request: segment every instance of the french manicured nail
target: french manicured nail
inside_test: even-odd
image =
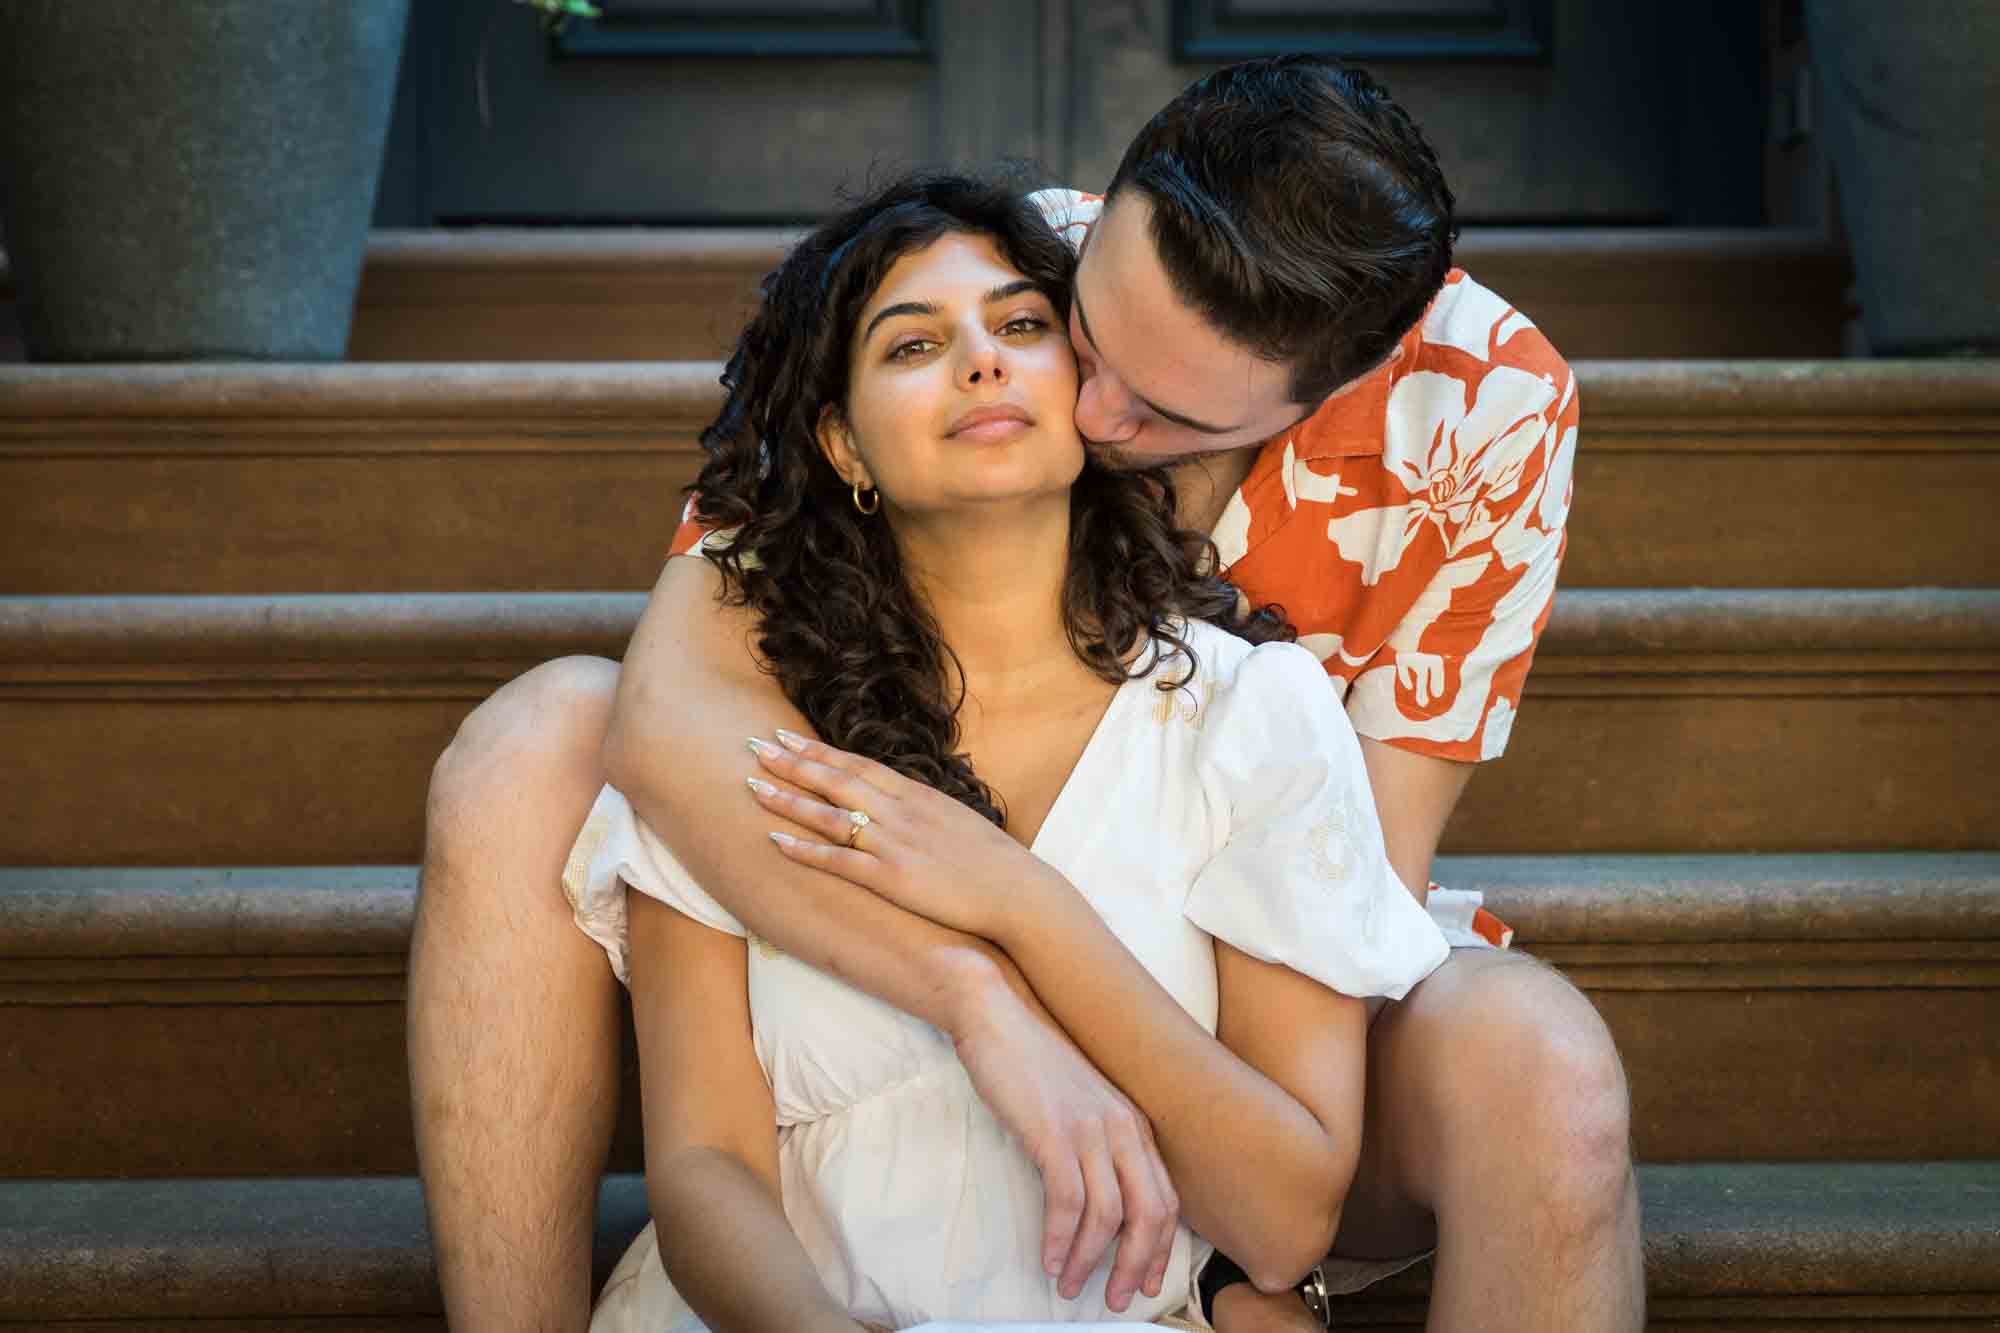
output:
[[[779,728],[774,732],[781,744],[794,751],[800,751],[804,749],[807,743],[805,738],[783,728]]]
[[[774,785],[754,776],[746,778],[747,784],[751,791],[760,796],[768,797],[776,794],[777,790]]]
[[[773,830],[769,835],[772,840],[781,847],[789,848],[797,844],[797,840],[791,835]]]
[[[751,737],[746,739],[746,745],[750,752],[760,757],[773,757],[779,753],[777,748],[761,738]]]

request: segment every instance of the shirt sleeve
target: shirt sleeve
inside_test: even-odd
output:
[[[1049,223],[1073,248],[1080,248],[1083,239],[1102,212],[1102,197],[1069,188],[1053,187],[1032,192],[1027,199],[1039,208]]]
[[[1348,694],[1348,712],[1358,734],[1416,753],[1465,762],[1498,758],[1506,748],[1539,637],[1550,616],[1564,551],[1580,412],[1573,373],[1537,333],[1515,340],[1535,342],[1546,355],[1532,367],[1509,367],[1498,382],[1526,387],[1554,383],[1558,390],[1524,420],[1512,419],[1504,407],[1489,416],[1508,425],[1493,440],[1456,440],[1456,457],[1477,457],[1477,491],[1450,543],[1448,555],[1431,575],[1401,624],[1391,633],[1384,666],[1361,671]]]
[[[1345,995],[1402,997],[1445,959],[1450,950],[1439,928],[1400,882],[1389,862],[1356,736],[1311,653],[1293,644],[1265,644],[1253,650],[1208,706],[1196,763],[1210,803],[1226,811],[1229,836],[1197,877],[1186,899],[1185,914],[1197,927],[1255,958],[1287,966]]]
[[[693,553],[709,531],[696,514],[694,497],[690,496],[684,508],[682,518],[672,540],[668,553],[669,558]]]

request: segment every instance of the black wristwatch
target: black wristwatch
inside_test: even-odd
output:
[[[1215,1298],[1222,1288],[1239,1283],[1248,1283],[1249,1279],[1241,1267],[1218,1250],[1213,1254],[1200,1275],[1197,1286],[1203,1317],[1212,1325]],[[1332,1320],[1330,1299],[1322,1268],[1316,1264],[1296,1289],[1309,1312],[1317,1319],[1323,1329],[1332,1329]]]

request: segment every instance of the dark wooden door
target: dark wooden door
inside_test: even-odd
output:
[[[548,40],[526,7],[503,0],[428,0],[416,8],[378,223],[385,225],[520,223],[719,225],[794,222],[822,214],[838,190],[903,164],[1034,160],[1050,180],[1101,188],[1132,132],[1186,82],[1234,58],[1287,49],[1323,49],[1363,62],[1418,118],[1435,142],[1470,222],[1534,224],[1743,224],[1761,221],[1763,8],[1743,0],[1130,0],[600,0],[606,16]]]

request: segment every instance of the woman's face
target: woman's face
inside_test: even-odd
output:
[[[887,505],[907,513],[940,512],[990,502],[1067,491],[1083,466],[1083,449],[1072,420],[1078,392],[1077,368],[1064,328],[1051,302],[1006,261],[991,237],[949,233],[896,261],[862,310],[851,348],[846,420],[831,412],[822,422],[821,442],[843,479],[879,488]]]

